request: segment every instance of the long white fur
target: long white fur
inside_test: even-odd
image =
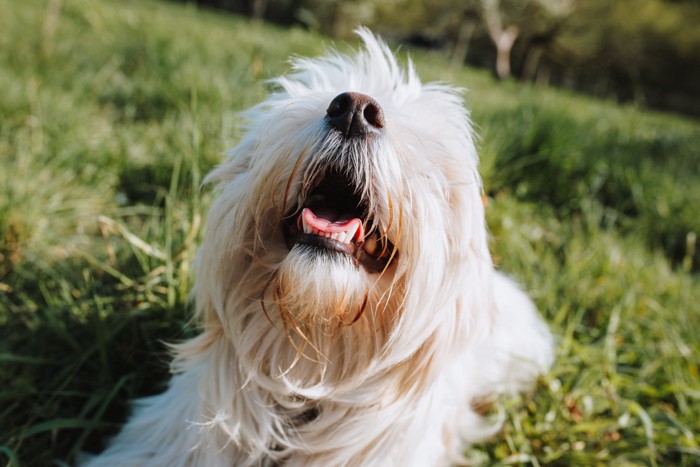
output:
[[[211,210],[196,267],[195,296],[201,335],[175,347],[174,374],[167,392],[136,402],[133,416],[105,452],[85,464],[91,466],[243,466],[252,465],[327,466],[343,465],[428,466],[460,462],[463,445],[489,435],[496,427],[481,420],[470,405],[474,398],[501,392],[523,390],[552,362],[552,338],[526,295],[512,282],[494,272],[489,254],[477,162],[470,121],[457,89],[441,84],[421,84],[411,64],[402,69],[385,44],[364,29],[359,31],[365,47],[354,56],[332,54],[318,59],[296,59],[291,74],[276,80],[277,90],[266,100],[247,112],[246,136],[207,180],[218,187],[218,197]],[[378,227],[394,244],[399,254],[385,272],[370,274],[350,260],[312,257],[296,246],[289,252],[280,226],[285,216],[291,215],[315,174],[329,164],[352,171]],[[324,122],[325,110],[335,96],[348,90],[373,96],[383,110],[386,124],[381,135],[366,143],[344,148],[342,140],[329,133]]]

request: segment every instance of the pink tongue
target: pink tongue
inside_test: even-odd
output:
[[[349,213],[344,213],[339,215],[334,211],[327,209],[318,209],[315,213],[308,208],[304,208],[298,219],[298,223],[301,227],[302,222],[314,229],[325,233],[348,232],[354,232],[353,241],[361,241],[364,237],[364,231],[362,221],[358,218],[354,217]]]

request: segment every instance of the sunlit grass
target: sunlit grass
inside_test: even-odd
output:
[[[333,41],[298,30],[280,29],[167,3],[72,0],[0,0],[0,225],[0,458],[10,465],[49,465],[54,461],[72,462],[79,451],[95,451],[125,418],[127,400],[161,390],[167,378],[167,357],[163,343],[190,336],[188,294],[192,279],[190,269],[211,195],[199,187],[204,175],[237,140],[237,112],[266,96],[265,80],[284,71],[290,54],[315,55],[327,49]],[[412,52],[417,68],[426,78],[449,81],[469,89],[466,95],[478,133],[493,249],[496,264],[524,284],[558,336],[557,363],[533,393],[498,402],[509,414],[503,432],[468,452],[473,459],[488,464],[547,465],[697,465],[700,461],[700,338],[699,251],[694,242],[700,228],[697,204],[700,199],[700,125],[696,122],[555,91],[509,83],[497,84],[483,71],[449,69],[445,57]]]

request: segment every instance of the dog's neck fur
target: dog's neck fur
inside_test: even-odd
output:
[[[222,442],[216,449],[223,449],[232,442],[237,444],[236,453],[242,448],[248,452],[240,460],[262,459],[282,460],[290,453],[308,450],[325,453],[334,462],[339,462],[343,445],[364,446],[366,450],[383,449],[375,444],[380,440],[388,445],[395,445],[393,438],[408,431],[398,426],[410,426],[420,420],[423,407],[412,398],[424,395],[423,387],[429,385],[439,368],[435,365],[425,366],[420,351],[411,359],[377,373],[372,367],[382,366],[380,342],[368,344],[374,338],[368,333],[371,319],[369,313],[356,324],[324,342],[325,357],[324,361],[313,361],[303,356],[294,362],[289,358],[298,355],[296,345],[263,317],[260,326],[267,326],[267,332],[248,339],[243,335],[235,346],[227,339],[208,337],[206,332],[180,349],[179,370],[208,382],[200,391],[200,407],[197,412],[209,417],[197,421],[204,431],[213,431]],[[243,312],[253,320],[258,320],[262,312],[258,303],[252,303]]]

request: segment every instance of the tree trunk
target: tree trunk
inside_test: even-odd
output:
[[[454,70],[464,65],[467,57],[471,40],[476,29],[476,22],[471,20],[465,20],[462,24],[457,41],[452,54],[451,66]]]
[[[539,66],[540,60],[544,52],[543,48],[538,45],[535,45],[528,48],[525,61],[521,75],[521,80],[527,82],[533,82],[536,78]]]
[[[250,0],[251,12],[251,18],[255,21],[262,21],[267,7],[267,0]]]
[[[500,10],[500,0],[482,0],[481,2],[485,21],[489,34],[497,50],[496,65],[496,74],[499,79],[507,79],[512,75],[510,63],[510,56],[513,45],[519,34],[519,30],[517,26],[513,25],[504,28]]]
[[[497,50],[496,72],[499,79],[503,80],[512,77],[510,59],[511,51],[519,33],[517,26],[510,26],[498,34],[495,42]]]

